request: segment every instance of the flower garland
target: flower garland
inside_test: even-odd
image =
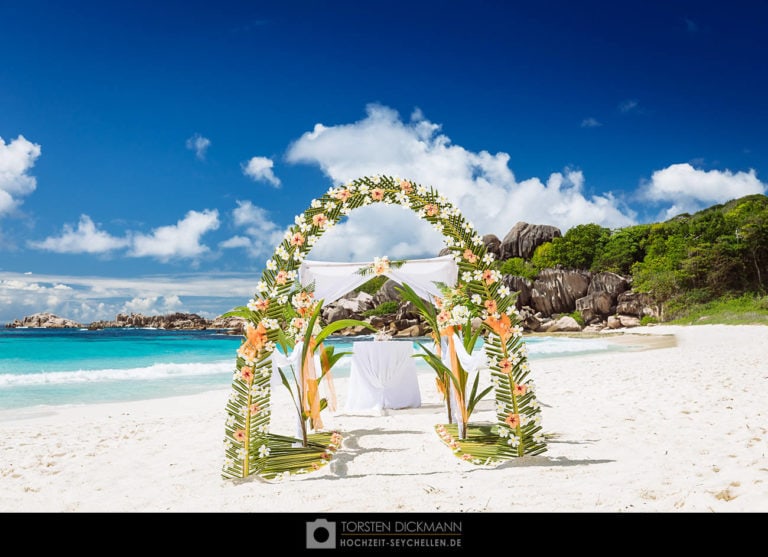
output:
[[[230,396],[226,408],[224,478],[242,478],[265,469],[270,460],[272,439],[269,428],[271,414],[270,399],[271,355],[282,335],[300,336],[307,324],[301,320],[317,302],[297,282],[298,268],[316,242],[354,209],[376,203],[395,205],[411,210],[441,233],[459,268],[459,278],[456,287],[443,298],[441,313],[443,323],[466,322],[467,317],[480,317],[491,332],[484,345],[491,359],[492,379],[495,388],[498,436],[515,451],[513,456],[538,454],[546,450],[540,424],[540,412],[531,383],[525,381],[530,371],[513,297],[508,288],[500,284],[501,274],[492,267],[494,256],[486,251],[482,239],[473,226],[447,198],[433,189],[391,176],[369,176],[331,188],[319,198],[312,200],[307,211],[296,217],[265,266],[261,279],[256,286],[257,293],[246,305],[228,313],[247,319],[245,337],[237,355]],[[382,275],[396,263],[383,256],[374,262],[371,271]]]

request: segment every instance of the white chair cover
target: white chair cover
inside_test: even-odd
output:
[[[412,344],[408,342],[389,341],[377,342],[357,342],[353,344],[353,350],[348,395],[345,407],[346,411],[377,410],[388,408],[399,408],[418,407],[422,404],[416,372],[416,364],[412,357]]]

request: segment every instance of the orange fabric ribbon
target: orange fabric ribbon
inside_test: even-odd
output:
[[[459,374],[459,363],[454,342],[454,327],[450,326],[441,330],[441,334],[448,337],[448,347],[451,365],[451,372],[456,382],[451,382],[452,389],[456,394],[457,402],[462,416],[462,420],[465,424],[468,418],[467,415],[467,410],[463,395],[456,386],[460,379]]]
[[[318,392],[318,382],[315,369],[313,353],[315,346],[315,340],[313,336],[310,342],[310,346],[307,351],[304,363],[302,367],[302,377],[303,393],[302,406],[305,413],[309,415],[313,429],[321,429],[323,425],[320,413],[320,398]]]
[[[258,327],[255,327],[249,322],[246,327],[245,336],[246,334],[246,340],[238,350],[238,355],[247,360],[254,360],[258,354],[266,344],[268,340],[267,331],[263,324],[259,323]]]
[[[337,407],[337,397],[332,374],[330,360],[324,346],[321,344],[319,348],[322,368],[322,379],[326,381],[328,392],[328,406],[331,411],[336,411]]]

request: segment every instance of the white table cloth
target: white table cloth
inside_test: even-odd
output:
[[[354,342],[350,374],[349,392],[345,406],[347,411],[374,410],[419,407],[421,403],[418,381],[416,375],[416,363],[412,357],[413,347],[411,342],[386,341]]]

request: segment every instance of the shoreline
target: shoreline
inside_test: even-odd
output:
[[[0,428],[0,508],[6,511],[284,511],[327,512],[332,510],[410,512],[473,511],[549,512],[554,511],[768,511],[768,466],[764,465],[768,441],[764,402],[768,396],[768,366],[761,352],[768,341],[768,327],[704,325],[695,327],[659,326],[646,328],[627,342],[656,343],[656,336],[674,335],[675,345],[534,361],[532,371],[542,404],[545,431],[554,435],[544,455],[514,460],[496,468],[476,467],[458,460],[443,446],[432,427],[445,419],[430,374],[419,375],[423,403],[422,408],[351,414],[340,412],[327,420],[329,428],[338,428],[344,436],[344,444],[331,465],[318,472],[279,483],[268,483],[253,477],[241,482],[228,482],[219,477],[227,389],[173,398],[59,407],[27,417],[2,421]],[[287,394],[279,390],[273,400],[273,432],[291,434],[293,420]],[[479,405],[472,422],[493,420],[493,401],[488,399]],[[347,380],[339,379],[337,385],[342,406]],[[455,495],[458,484],[464,485],[461,498]]]

